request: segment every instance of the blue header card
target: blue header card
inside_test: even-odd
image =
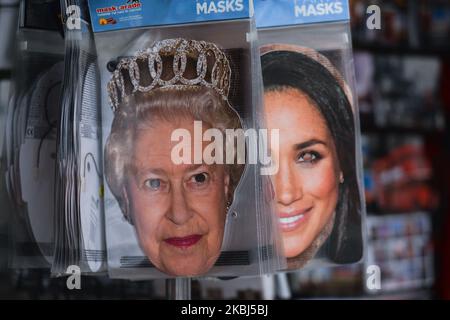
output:
[[[243,19],[251,17],[251,10],[252,0],[88,0],[89,7],[92,25],[94,32],[99,32],[162,25],[169,25],[213,21]]]
[[[301,24],[305,24],[327,22],[349,20],[349,7],[348,0],[254,0],[255,10],[256,24],[258,28],[276,27]]]

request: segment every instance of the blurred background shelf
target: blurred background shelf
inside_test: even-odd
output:
[[[373,43],[366,43],[357,41],[353,41],[353,49],[357,51],[367,51],[375,54],[388,55],[396,55],[419,56],[448,58],[450,58],[450,49],[445,47],[413,47],[406,45],[389,45]]]
[[[446,133],[445,128],[437,128],[415,127],[404,127],[392,125],[384,126],[377,125],[372,119],[364,118],[360,119],[361,132],[364,134],[377,134],[384,135],[388,134],[407,135],[412,135],[435,136],[441,136]]]

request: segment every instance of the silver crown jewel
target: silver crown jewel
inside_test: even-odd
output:
[[[159,88],[170,88],[181,89],[187,86],[202,86],[214,89],[224,100],[228,100],[231,72],[229,62],[224,52],[218,48],[215,44],[203,41],[180,39],[168,39],[156,42],[149,48],[137,52],[134,56],[120,60],[107,86],[112,111],[116,112],[124,98],[138,91],[144,93]],[[193,62],[196,76],[192,78],[187,75],[186,68],[189,59]],[[142,75],[145,71],[148,84],[143,83]],[[163,63],[163,58],[173,60],[171,64]],[[162,79],[168,71],[171,79]],[[172,70],[162,70],[165,68]]]

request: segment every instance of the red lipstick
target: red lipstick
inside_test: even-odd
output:
[[[196,244],[202,237],[202,235],[188,235],[190,236],[182,237],[174,237],[163,240],[168,244],[181,248],[187,248]]]

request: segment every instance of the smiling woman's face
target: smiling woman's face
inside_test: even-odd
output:
[[[278,91],[270,91],[265,94],[265,113],[269,129],[280,129],[279,155],[272,153],[279,166],[278,172],[274,178],[276,197],[276,209],[282,234],[285,255],[289,258],[296,257],[308,248],[332,218],[337,204],[340,172],[338,164],[334,142],[323,117],[315,106],[310,102],[306,96],[296,89],[285,89]]]
[[[176,129],[187,129],[194,138],[194,119],[181,119],[172,123],[165,121],[154,121],[151,126],[137,132],[129,170],[129,177],[125,192],[128,199],[130,213],[133,219],[141,247],[154,265],[160,270],[170,275],[183,276],[190,276],[204,274],[213,266],[220,253],[224,229],[229,178],[223,165],[200,165],[174,164],[171,158],[172,149],[178,142],[171,142],[172,132]],[[203,123],[203,130],[209,129]],[[194,144],[191,140],[192,149]]]

